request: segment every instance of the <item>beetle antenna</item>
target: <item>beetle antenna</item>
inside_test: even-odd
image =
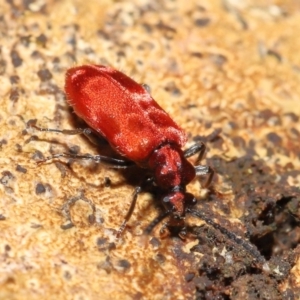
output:
[[[241,238],[234,233],[223,227],[219,224],[217,223],[204,212],[202,211],[198,211],[193,209],[187,208],[186,211],[188,213],[203,220],[204,221],[215,229],[220,231],[223,235],[227,237],[231,240],[235,242],[237,244],[241,246],[256,259],[259,263],[264,264],[266,263],[266,260],[257,249],[254,245],[247,241]]]

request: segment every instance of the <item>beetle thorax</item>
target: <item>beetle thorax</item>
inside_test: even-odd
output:
[[[166,144],[154,151],[150,157],[148,161],[149,167],[154,172],[154,176],[156,184],[162,188],[168,190],[172,189],[179,186],[185,188],[185,186],[195,178],[195,170],[192,164],[185,158],[182,150],[178,146],[170,144]]]

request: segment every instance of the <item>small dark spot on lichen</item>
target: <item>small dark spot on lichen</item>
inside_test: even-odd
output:
[[[277,133],[273,132],[269,133],[266,136],[267,140],[271,142],[275,145],[280,146],[282,143],[282,139]]]
[[[111,179],[109,177],[105,177],[104,180],[104,186],[106,187],[110,187],[111,185]]]
[[[0,60],[0,75],[3,75],[5,73],[7,64],[5,60],[1,59]]]
[[[131,263],[127,260],[125,259],[121,259],[120,261],[119,259],[118,265],[124,269],[129,269],[131,267]]]
[[[108,241],[107,238],[97,238],[96,242],[97,246],[101,246],[100,247],[105,245],[107,242]]]
[[[155,257],[155,259],[159,264],[163,264],[166,260],[166,258],[163,254],[159,253],[157,253]]]
[[[290,117],[292,121],[296,123],[299,122],[299,116],[292,112],[289,113],[287,113],[283,115]]]
[[[233,143],[236,148],[240,148],[241,149],[246,147],[246,143],[244,139],[240,136],[235,136],[237,137],[233,137],[232,140]]]
[[[113,242],[112,242],[108,244],[107,249],[108,250],[112,250],[116,249],[116,244]]]
[[[219,54],[211,54],[210,57],[210,59],[216,66],[221,67],[227,62],[227,58],[223,55]]]
[[[61,90],[57,85],[52,83],[48,81],[44,81],[41,85],[41,87],[39,91],[37,92],[41,95],[44,95],[49,94],[57,96],[58,94],[62,94]]]
[[[291,134],[298,138],[299,138],[300,134],[298,130],[296,128],[292,127],[290,130]]]
[[[46,38],[45,33],[44,35],[43,33],[39,35],[36,39],[37,42],[43,46],[45,46],[47,41],[47,36]]]
[[[10,75],[10,80],[11,84],[18,84],[20,80],[20,77],[16,75],[12,75],[11,77]]]
[[[42,152],[38,150],[36,150],[32,156],[31,158],[34,160],[39,160],[37,161],[42,160],[44,159],[44,156]]]
[[[152,239],[151,237],[150,244],[154,247],[152,248],[156,248],[154,249],[158,248],[161,244],[160,240],[155,237],[153,237]]]
[[[143,24],[140,24],[142,28],[143,28],[145,32],[149,34],[153,32],[153,27],[150,25],[146,23],[141,23]]]
[[[100,269],[104,270],[108,273],[106,274],[110,274],[112,269],[112,265],[108,256],[107,259],[105,261],[101,262],[97,265],[97,268]]]
[[[0,142],[1,146],[6,145],[7,145],[7,140],[6,139],[2,139]]]
[[[23,61],[23,60],[19,55],[19,54],[16,50],[12,50],[10,54],[12,63],[15,68],[16,68],[22,65]]]
[[[93,214],[89,214],[88,218],[88,222],[91,224],[94,224],[96,220],[95,215]]]
[[[203,54],[199,52],[192,52],[191,55],[198,58],[203,58]]]
[[[17,165],[16,170],[17,171],[23,173],[27,173],[27,169],[26,168],[21,166],[22,165]]]
[[[12,126],[16,126],[16,120],[12,119],[11,118],[8,122],[8,124]]]
[[[47,69],[41,69],[43,70],[39,70],[37,74],[38,74],[38,76],[42,82],[48,81],[48,80],[52,79],[52,75],[50,71]]]
[[[54,163],[57,168],[61,173],[61,177],[63,178],[67,175],[67,171],[66,166],[62,163],[58,161],[57,161]]]
[[[0,183],[4,185],[5,186],[7,186],[10,180],[14,179],[14,175],[9,171],[4,171],[0,173],[3,175],[0,180]]]
[[[33,223],[32,223],[30,227],[34,229],[38,229],[43,227],[42,226],[41,224]]]
[[[12,88],[10,92],[10,94],[9,99],[14,102],[17,102],[19,98],[19,92],[18,88]]]
[[[42,59],[43,57],[42,53],[39,51],[38,50],[34,50],[31,54],[31,57],[34,59]]]
[[[68,222],[68,223],[62,225],[59,227],[63,230],[67,230],[72,228],[73,226],[74,228],[74,224],[72,222]]]
[[[175,82],[170,82],[165,86],[165,90],[170,93],[174,96],[180,96],[181,94],[181,93],[180,89],[176,86]]]
[[[64,274],[64,278],[68,280],[70,280],[72,277],[71,273],[69,271],[65,271]]]
[[[276,51],[271,49],[268,49],[267,51],[267,55],[272,56],[276,58],[278,62],[282,62],[282,58],[280,54]]]
[[[168,25],[161,21],[159,21],[158,24],[156,24],[157,29],[166,31],[174,33],[176,33],[176,29]]]
[[[31,36],[29,33],[28,35],[20,36],[20,42],[26,47],[28,47],[30,44],[31,40]]]
[[[260,111],[258,115],[258,117],[264,119],[266,121],[270,119],[270,118],[275,116],[274,112],[269,109],[265,109],[261,111]]]
[[[203,27],[207,26],[210,22],[210,19],[208,18],[197,18],[194,22],[195,25],[199,27]]]
[[[42,194],[46,192],[46,188],[45,187],[42,183],[38,183],[36,186],[35,192],[37,195]]]

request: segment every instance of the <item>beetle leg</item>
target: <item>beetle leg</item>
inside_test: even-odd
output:
[[[132,166],[135,165],[134,162],[105,156],[99,155],[95,155],[85,154],[81,155],[68,153],[59,153],[51,156],[49,156],[37,162],[39,164],[46,162],[50,160],[61,158],[81,159],[82,160],[92,160],[96,163],[100,163],[109,166],[110,168],[119,169],[124,169]]]
[[[136,187],[133,193],[132,200],[130,207],[126,215],[122,224],[118,230],[116,236],[118,238],[120,237],[124,230],[134,210],[137,200],[138,196],[142,190],[140,186],[139,186],[137,187]]]
[[[206,148],[205,144],[201,142],[200,142],[193,145],[189,148],[184,151],[184,156],[187,158],[192,156],[198,153],[199,153],[196,161],[195,164],[198,164],[202,159],[205,152]]]
[[[162,226],[159,233],[161,238],[165,238],[171,235],[172,229],[179,229],[177,228],[173,228],[171,227],[169,222],[167,222],[162,225]],[[179,232],[177,232],[178,236],[183,240],[185,240],[187,237],[187,230],[186,226],[182,226],[184,227],[181,227]]]
[[[107,142],[104,137],[103,137],[96,132],[94,131],[90,128],[86,128],[66,129],[58,129],[39,127],[41,126],[36,125],[37,121],[36,119],[32,119],[34,120],[30,120],[26,123],[28,128],[33,128],[39,131],[44,132],[52,132],[59,133],[67,135],[73,135],[82,134],[86,136],[94,145],[101,146],[105,143],[106,144],[108,143]]]
[[[184,156],[187,158],[192,156],[196,154],[197,153],[199,153],[196,162],[196,164],[200,162],[202,159],[206,149],[205,143],[200,142],[196,144],[195,144],[189,148],[184,151]],[[197,165],[199,166],[195,166],[196,176],[199,176],[208,175],[208,176],[203,186],[205,188],[209,186],[213,178],[214,172],[214,171],[211,167],[207,166]]]
[[[147,227],[144,231],[145,234],[148,235],[150,234],[156,225],[157,225],[172,212],[170,211],[164,211],[164,212],[157,216]]]
[[[208,176],[205,182],[202,186],[205,188],[209,186],[212,180],[214,175],[214,171],[211,167],[207,166],[197,165],[199,166],[195,166],[196,176],[203,176],[208,175]]]
[[[167,238],[171,234],[169,229],[168,226],[168,222],[165,223],[161,226],[160,231],[159,233],[161,238]]]
[[[92,160],[97,163],[101,163],[107,165],[112,168],[119,169],[126,168],[135,165],[132,161],[117,159],[105,156],[97,155],[92,155],[88,154],[82,155],[66,153],[58,153],[60,154],[55,154],[37,162],[40,164],[47,161],[54,159],[65,157],[65,158],[69,158],[87,160]],[[53,132],[69,135],[83,134],[88,137],[94,133],[90,128],[79,128],[72,130],[66,130],[46,128],[43,128],[36,125],[36,120],[31,120],[27,122],[27,126],[36,129],[40,131]],[[94,142],[94,139],[90,141]]]
[[[73,135],[82,134],[87,135],[91,134],[92,130],[89,128],[80,128],[67,130],[63,129],[44,128],[36,125],[37,121],[38,120],[29,120],[27,123],[27,127],[36,129],[43,132],[53,132],[60,133],[68,135]]]

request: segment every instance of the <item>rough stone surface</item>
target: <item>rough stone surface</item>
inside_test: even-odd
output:
[[[274,299],[296,299],[300,293],[300,230],[299,226],[300,214],[300,83],[300,5],[298,1],[232,1],[152,1],[148,0],[124,1],[44,1],[0,0],[0,279],[0,299]],[[202,189],[198,180],[187,187],[199,200],[196,209],[234,235],[224,234],[195,217],[186,216],[194,236],[183,241],[176,237],[161,238],[159,234],[160,224],[146,237],[142,232],[161,211],[157,194],[143,193],[126,230],[119,241],[114,237],[129,207],[132,193],[143,171],[137,168],[124,172],[115,171],[83,161],[60,160],[37,165],[38,161],[54,153],[68,152],[113,155],[107,144],[97,148],[82,136],[69,136],[26,129],[26,122],[36,118],[41,127],[70,129],[82,126],[66,103],[63,89],[65,72],[69,67],[88,63],[110,65],[149,85],[154,98],[189,135],[189,145],[196,141],[205,141],[208,149],[205,162],[217,171],[210,189]],[[66,203],[73,204],[70,211],[71,220],[67,219]],[[211,134],[221,128],[218,134]]]

